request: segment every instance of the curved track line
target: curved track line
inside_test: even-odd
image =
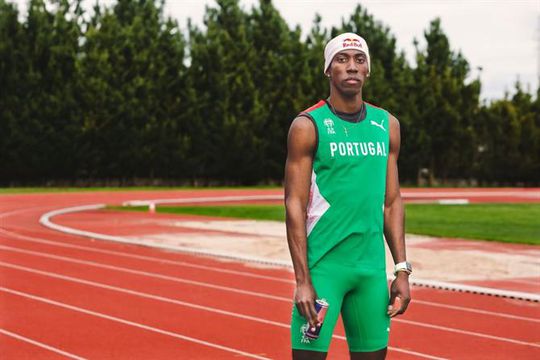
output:
[[[119,237],[81,230],[57,224],[51,221],[52,217],[59,215],[90,210],[98,210],[104,208],[106,204],[91,204],[54,210],[46,213],[41,216],[39,221],[42,225],[55,230],[73,235],[88,237],[95,239],[106,240],[130,244],[143,245],[170,250],[174,250],[194,254],[219,257],[241,261],[245,261],[283,267],[291,267],[290,262],[279,261],[247,256],[240,256],[235,254],[205,250],[195,250],[190,248],[164,244],[158,244],[146,241],[138,241]],[[540,302],[540,295],[531,293],[497,289],[438,281],[413,278],[409,280],[412,285],[440,289],[473,293],[477,294],[488,295],[525,300],[529,301]],[[210,198],[203,198],[183,199],[185,203],[199,199],[199,202],[204,202],[215,201],[218,197]],[[250,200],[254,200],[257,196],[245,196]],[[241,197],[228,197],[237,199]]]
[[[14,210],[2,213],[0,213],[0,219],[21,213],[24,213],[30,211],[28,210],[32,210],[41,209],[39,208],[46,209],[51,207],[49,206],[34,206],[36,207],[32,207]]]
[[[184,335],[150,326],[135,322],[98,312],[56,301],[26,293],[3,287],[0,287],[0,291],[27,298],[37,301],[60,307],[74,311],[101,318],[146,330],[199,344],[237,354],[256,359],[265,360],[271,360],[271,359],[228,347],[216,344]]]
[[[250,256],[244,256],[233,253],[218,251],[200,250],[181,246],[157,243],[141,240],[142,241],[127,239],[122,237],[103,234],[71,228],[54,223],[49,219],[55,216],[70,213],[92,210],[97,210],[105,208],[106,204],[92,204],[88,205],[72,207],[51,211],[41,216],[39,221],[43,225],[54,230],[72,235],[87,237],[94,239],[111,241],[135,245],[141,245],[168,250],[179,251],[190,254],[210,256],[218,257],[238,261],[242,261],[255,263],[278,267],[292,267],[289,261],[271,260]]]
[[[25,253],[36,256],[50,258],[63,261],[76,263],[139,275],[195,285],[212,288],[219,290],[239,293],[245,295],[255,296],[290,303],[290,298],[275,296],[253,291],[241,290],[240,289],[217,285],[175,277],[140,271],[127,268],[101,264],[95,262],[79,260],[67,257],[52,255],[47,255],[37,252],[12,248],[4,246],[0,246],[0,250],[4,250]],[[495,336],[481,333],[442,326],[401,319],[394,319],[394,321],[406,323],[412,325],[446,331],[475,336],[522,345],[526,345],[540,348],[540,345],[521,341],[513,339]],[[68,278],[68,276],[24,267],[6,262],[0,261],[0,265],[8,267],[24,269],[31,272],[47,273]]]
[[[455,310],[468,312],[486,315],[500,317],[515,320],[527,321],[532,322],[540,323],[540,319],[502,313],[472,308],[468,308],[460,306],[451,305],[422,300],[414,299],[414,304],[419,304],[437,307]]]
[[[98,249],[93,247],[84,246],[80,245],[68,244],[61,242],[53,241],[15,233],[11,231],[0,229],[0,233],[26,241],[40,243],[59,247],[68,248],[110,255],[154,262],[173,265],[188,267],[205,270],[242,276],[262,279],[286,283],[294,284],[294,281],[277,277],[270,276],[241,271],[219,268],[191,263],[183,261],[179,261],[171,260],[148,256],[132,254],[128,253],[111,250]]]
[[[247,195],[245,196],[232,196],[210,197],[179,198],[173,199],[164,199],[142,200],[133,200],[127,201],[122,204],[125,206],[148,206],[152,204],[173,204],[196,203],[221,202],[251,201],[268,200],[284,200],[284,195],[253,195],[251,196]]]
[[[255,274],[249,272],[225,269],[202,265],[195,264],[183,261],[178,261],[121,252],[110,250],[98,249],[86,246],[69,244],[23,235],[0,229],[0,233],[15,237],[25,241],[40,243],[55,246],[111,255],[128,258],[186,267],[235,275],[262,279],[267,280],[295,284],[294,280],[289,280],[278,277]],[[540,319],[484,310],[474,308],[445,304],[430,301],[415,299],[413,303],[467,312],[511,319],[540,323]]]
[[[282,323],[262,318],[225,310],[184,301],[171,298],[138,291],[84,279],[61,274],[54,272],[40,270],[33,268],[18,265],[7,262],[0,261],[0,265],[9,268],[67,281],[100,288],[123,293],[144,298],[173,304],[220,314],[246,320],[288,328],[290,328],[289,324]]]
[[[0,333],[18,340],[29,343],[38,347],[40,347],[72,359],[79,360],[87,360],[84,358],[76,355],[59,349],[43,343],[20,335],[0,328]]]
[[[220,309],[174,299],[142,292],[105,284],[73,277],[52,272],[39,270],[18,265],[0,261],[0,266],[50,277],[96,287],[128,294],[145,298],[193,308],[200,310],[211,312],[242,319],[262,323],[266,325],[272,325],[288,329],[290,329],[290,324],[283,323],[270,320]],[[435,359],[444,360],[444,358],[412,351],[402,349],[389,346],[388,348],[393,351],[400,352],[428,359]],[[341,340],[347,340],[344,336],[334,335],[331,337]]]
[[[181,283],[198,286],[205,287],[247,295],[280,301],[285,301],[290,302],[291,298],[276,296],[269,294],[235,288],[213,284],[176,277],[137,270],[89,261],[54,255],[46,255],[42,253],[3,246],[0,245],[0,250],[10,251],[29,254],[35,256],[49,258],[83,265],[90,266],[137,275],[164,280]]]
[[[453,332],[461,334],[479,337],[516,344],[518,345],[529,346],[533,347],[540,348],[540,344],[528,342],[507,338],[486,334],[464,330],[460,329],[450,328],[442,326],[419,322],[410,320],[402,319],[397,319],[397,321],[408,324],[413,325],[434,329]]]

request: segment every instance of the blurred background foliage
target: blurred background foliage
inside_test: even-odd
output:
[[[91,13],[85,13],[79,0],[30,0],[27,14],[19,14],[16,6],[5,0],[0,0],[0,185],[116,185],[155,184],[229,185],[280,184],[282,180],[288,127],[298,113],[328,95],[328,83],[322,72],[324,44],[333,36],[344,31],[356,32],[365,37],[370,47],[372,62],[372,75],[364,90],[365,100],[388,110],[401,121],[402,145],[399,163],[401,182],[411,185],[540,185],[540,95],[527,93],[517,81],[511,94],[489,102],[480,100],[481,81],[462,54],[453,50],[438,18],[426,25],[424,46],[416,45],[416,64],[409,64],[397,47],[392,32],[360,5],[337,27],[325,29],[317,16],[309,33],[303,35],[299,27],[291,28],[269,0],[263,0],[249,10],[242,9],[237,0],[217,0],[215,6],[206,8],[203,29],[190,24],[183,33],[176,20],[163,16],[163,1],[137,0],[119,0],[110,7],[96,5]]]

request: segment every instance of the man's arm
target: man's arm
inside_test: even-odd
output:
[[[285,169],[285,195],[286,217],[287,239],[296,278],[295,303],[301,315],[307,319],[312,327],[317,325],[317,314],[315,308],[316,293],[312,284],[307,259],[307,246],[306,223],[307,209],[309,198],[313,160],[313,154],[316,144],[316,137],[315,128],[310,119],[300,116],[295,119],[291,125],[288,136],[288,151]]]
[[[394,117],[390,115],[390,150],[387,168],[386,193],[384,212],[384,233],[395,264],[406,261],[406,256],[404,226],[404,209],[400,192],[399,180],[397,162],[400,149],[400,126],[398,120]],[[408,278],[409,275],[402,271],[397,273],[396,278],[392,283],[391,288],[390,304],[388,314],[392,317],[405,312],[410,301],[410,292]],[[400,297],[401,303],[400,307],[394,309],[392,306],[396,297]]]

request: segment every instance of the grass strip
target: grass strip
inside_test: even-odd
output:
[[[529,244],[540,244],[540,204],[479,204],[457,205],[419,204],[406,204],[406,232],[414,234],[469,239],[489,240],[503,242]],[[282,205],[239,205],[234,206],[158,206],[157,211],[165,213],[186,214],[249,219],[285,221],[285,212]],[[111,209],[118,210],[147,211],[148,207],[111,207]]]

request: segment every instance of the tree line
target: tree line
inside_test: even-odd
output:
[[[426,28],[422,45],[416,41],[416,64],[410,64],[396,46],[396,39],[389,29],[359,5],[337,26],[326,29],[317,15],[309,33],[303,34],[300,28],[289,26],[270,0],[262,0],[248,10],[240,6],[238,0],[219,0],[205,11],[203,27],[189,23],[183,31],[176,20],[164,16],[164,1],[120,0],[110,7],[95,5],[91,12],[85,12],[79,0],[29,0],[27,14],[20,14],[16,6],[8,1],[0,0],[0,185],[87,184],[255,184],[282,182],[288,126],[298,113],[328,95],[328,83],[322,73],[324,44],[332,37],[343,31],[353,31],[365,37],[370,47],[373,73],[364,89],[364,99],[391,111],[401,122],[402,144],[399,165],[402,183],[431,184],[530,185],[540,184],[540,92],[531,95],[518,81],[512,92],[501,99],[488,102],[480,100],[481,83],[462,54],[452,49],[439,19],[433,20]]]

